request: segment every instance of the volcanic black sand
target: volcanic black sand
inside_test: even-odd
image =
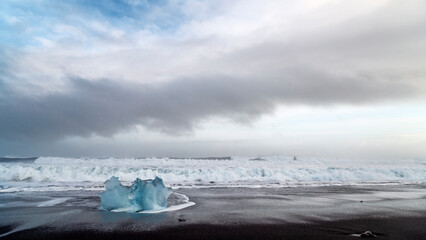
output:
[[[336,221],[327,221],[299,224],[290,223],[276,224],[253,224],[231,225],[187,224],[183,224],[180,226],[166,227],[154,230],[144,231],[123,231],[119,230],[111,231],[87,230],[71,230],[51,228],[46,227],[26,230],[3,237],[3,239],[81,239],[187,239],[284,239],[357,239],[361,233],[370,230],[379,239],[416,239],[421,240],[426,239],[426,217],[410,218],[364,218]],[[0,229],[3,231],[9,229]]]
[[[412,186],[329,187],[297,188],[267,188],[255,189],[245,188],[181,189],[175,190],[188,196],[196,205],[179,211],[154,214],[115,213],[99,210],[97,206],[99,199],[94,191],[82,192],[18,193],[0,194],[0,234],[4,234],[0,239],[174,239],[360,239],[363,232],[370,231],[379,239],[426,239],[426,189],[420,185]],[[52,202],[51,198],[63,200],[53,204],[34,204],[36,198]],[[29,206],[5,205],[14,201],[21,202]]]

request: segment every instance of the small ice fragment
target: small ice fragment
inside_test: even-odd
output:
[[[360,234],[360,237],[363,238],[376,238],[377,236],[370,231],[365,231],[365,232]]]
[[[101,199],[101,208],[110,211],[121,211],[123,210],[133,212],[148,210],[160,210],[167,207],[167,200],[169,196],[173,191],[169,188],[165,187],[161,178],[157,177],[151,180],[142,180],[137,178],[131,186],[127,187],[120,184],[117,177],[114,176],[105,182],[106,191],[100,195]]]

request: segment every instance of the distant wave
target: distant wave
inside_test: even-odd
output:
[[[30,157],[24,158],[8,157],[0,157],[0,163],[7,162],[15,163],[20,162],[33,162],[39,157]]]
[[[136,178],[146,179],[158,176],[164,179],[165,183],[186,185],[195,184],[250,184],[255,182],[264,183],[342,183],[347,184],[371,182],[426,182],[426,161],[422,160],[387,161],[334,159],[322,159],[310,158],[293,160],[293,157],[274,157],[252,158],[238,157],[219,159],[192,159],[162,158],[128,159],[120,159],[110,158],[106,159],[86,158],[63,158],[42,157],[30,162],[0,162],[0,180],[4,182],[92,182],[101,183],[112,176],[118,176],[121,181],[132,181]]]

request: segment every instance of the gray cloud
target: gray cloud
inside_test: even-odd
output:
[[[108,136],[137,124],[142,125],[150,129],[159,130],[169,134],[177,134],[192,130],[196,123],[207,118],[217,116],[229,118],[239,121],[251,121],[263,114],[272,112],[278,104],[306,104],[310,105],[349,104],[362,104],[410,96],[421,93],[416,88],[402,82],[393,82],[360,76],[352,79],[347,79],[324,72],[306,70],[287,70],[282,77],[270,77],[266,79],[240,79],[227,76],[212,76],[201,79],[178,79],[158,86],[129,84],[123,84],[108,80],[89,81],[81,78],[70,78],[69,83],[71,91],[65,94],[52,94],[36,98],[9,94],[0,104],[0,135],[5,139],[15,139],[24,140],[29,138],[54,139],[69,136],[88,136],[92,134]]]
[[[169,134],[179,134],[192,131],[200,121],[213,117],[223,117],[242,122],[250,122],[264,114],[272,113],[277,106],[300,104],[306,105],[367,104],[418,97],[424,95],[426,74],[425,63],[426,15],[423,9],[424,2],[417,2],[405,9],[412,14],[400,15],[398,3],[392,2],[374,12],[324,27],[312,27],[293,32],[291,37],[285,36],[285,31],[240,48],[206,57],[195,56],[188,54],[195,49],[208,53],[217,42],[216,36],[174,42],[168,50],[176,54],[176,59],[157,58],[151,51],[137,47],[90,58],[91,67],[103,70],[113,66],[118,54],[123,61],[123,73],[130,65],[135,68],[155,68],[152,72],[161,72],[161,66],[176,62],[178,66],[185,66],[188,72],[178,72],[179,68],[167,68],[178,76],[161,83],[139,83],[112,78],[89,78],[77,71],[71,71],[65,65],[63,73],[66,77],[65,81],[66,91],[54,91],[39,95],[18,92],[13,86],[23,83],[20,75],[24,69],[11,67],[20,60],[9,55],[3,58],[0,69],[0,139],[26,140],[31,139],[52,140],[72,136],[89,136],[93,134],[109,136],[137,125]],[[32,70],[34,83],[43,82],[52,76]],[[237,38],[243,45],[247,38]],[[190,66],[178,65],[188,60]],[[103,66],[105,58],[110,61],[107,66]],[[145,55],[154,56],[152,60],[144,57]],[[269,32],[265,29],[254,34]],[[71,57],[74,62],[80,61]],[[50,69],[48,64],[44,69]]]

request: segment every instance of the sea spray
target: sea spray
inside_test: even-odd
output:
[[[280,183],[297,186],[301,184],[309,185],[358,184],[381,182],[379,183],[418,183],[426,182],[426,161],[417,159],[395,160],[362,160],[305,158],[299,157],[294,162],[293,157],[274,156],[261,158],[235,157],[228,159],[198,159],[190,158],[184,159],[162,158],[124,159],[110,158],[106,159],[88,158],[59,158],[41,157],[33,162],[26,163],[18,162],[10,162],[0,163],[0,182],[18,182],[32,186],[39,184],[55,184],[55,186],[78,183],[83,184],[101,185],[104,181],[112,176],[117,176],[123,182],[129,185],[137,178],[146,179],[154,179],[157,175],[172,186],[185,186],[202,185],[206,186],[221,185],[261,185],[265,186],[271,183]]]

